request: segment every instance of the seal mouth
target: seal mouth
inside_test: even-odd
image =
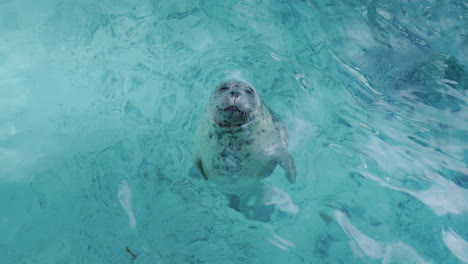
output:
[[[223,109],[224,111],[234,113],[234,112],[238,112],[240,113],[241,111],[238,107],[234,106],[230,106],[228,107]]]

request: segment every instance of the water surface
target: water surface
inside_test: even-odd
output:
[[[3,263],[132,263],[127,247],[137,256],[134,263],[468,263],[468,113],[467,109],[468,85],[468,4],[464,1],[247,1],[129,1],[58,1],[2,0],[0,4],[0,214],[0,254]],[[192,136],[213,88],[226,79],[246,80],[255,86],[263,98],[284,120],[289,130],[291,154],[295,156],[298,173],[297,184],[290,185],[279,168],[266,181],[281,193],[282,210],[278,210],[270,222],[252,221],[228,207],[226,199],[213,185],[192,177]]]

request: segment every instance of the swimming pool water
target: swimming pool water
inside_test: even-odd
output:
[[[0,6],[0,263],[409,263],[468,263],[468,39],[468,4],[464,1],[363,1],[305,1],[232,0],[118,1],[1,0]],[[246,80],[255,86],[263,98],[285,121],[290,134],[290,151],[295,158],[298,174],[296,185],[289,184],[279,168],[265,181],[275,189],[278,208],[270,222],[251,221],[227,206],[225,197],[210,183],[193,177],[192,154],[193,133],[213,88],[227,79]]]

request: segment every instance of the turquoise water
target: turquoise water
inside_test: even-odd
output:
[[[466,1],[363,1],[273,1],[261,0],[221,1],[206,0],[196,1],[61,1],[1,0],[0,10],[0,263],[399,263],[468,263],[468,5]],[[213,88],[226,79],[242,79],[253,84],[267,103],[283,118],[289,130],[290,150],[296,161],[298,176],[296,184],[290,185],[279,168],[266,181],[275,189],[278,208],[269,222],[252,221],[227,206],[225,197],[210,183],[192,177],[192,136]],[[134,260],[126,247],[137,256]]]

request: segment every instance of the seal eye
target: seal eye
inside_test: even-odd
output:
[[[224,86],[219,89],[221,91],[225,91],[229,89],[228,87]]]
[[[253,95],[253,90],[249,88],[250,89],[246,89],[246,93],[251,95],[252,93]]]

